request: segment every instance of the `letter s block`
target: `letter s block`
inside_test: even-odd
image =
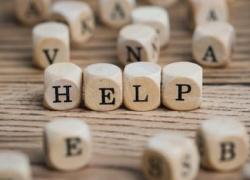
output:
[[[85,106],[92,110],[99,111],[107,111],[114,110],[120,107],[122,103],[123,98],[122,77],[122,72],[120,68],[114,65],[105,63],[98,63],[100,64],[96,64],[90,65],[84,69],[84,74],[83,93],[83,97],[85,104]]]
[[[202,69],[200,66],[193,63],[185,62],[177,62],[179,63],[174,63],[167,65],[163,68],[163,75],[162,96],[163,104],[168,108],[175,110],[191,110],[199,108],[201,104],[202,98],[202,84],[203,80]]]
[[[65,171],[76,170],[83,167],[89,163],[91,156],[92,152],[91,137],[90,131],[88,125],[82,121],[77,119],[56,119],[51,122],[45,127],[44,134],[44,146],[46,158],[48,166],[58,170]]]
[[[81,99],[82,81],[82,70],[77,65],[70,63],[58,63],[50,66],[45,70],[44,75],[44,106],[52,110],[69,110],[78,107],[80,104]]]
[[[205,167],[213,170],[222,171],[229,171],[237,169],[241,167],[246,161],[248,157],[249,149],[248,151],[249,145],[249,141],[247,132],[245,127],[238,121],[230,119],[215,119],[213,120],[208,120],[203,122],[200,127],[197,133],[197,143],[199,147],[201,156],[201,164]]]

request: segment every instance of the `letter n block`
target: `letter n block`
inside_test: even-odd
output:
[[[229,171],[237,169],[241,167],[246,161],[248,157],[249,149],[248,151],[249,145],[249,141],[247,132],[245,127],[238,121],[230,119],[217,119],[204,121],[201,125],[197,133],[197,143],[199,147],[201,156],[201,165],[212,170],[223,171]]]
[[[81,99],[82,81],[82,70],[77,65],[70,63],[57,63],[52,65],[47,68],[46,69],[44,73],[44,106],[52,110],[69,110],[78,107],[80,104]]]
[[[77,119],[56,119],[51,122],[45,127],[44,134],[44,146],[46,157],[47,163],[49,167],[59,170],[64,171],[76,170],[83,167],[88,164],[90,160],[92,152],[91,137],[90,131],[88,125],[82,121]]]
[[[175,110],[191,110],[199,108],[201,104],[202,98],[202,82],[203,80],[202,69],[200,66],[193,63],[185,62],[177,62],[179,63],[174,63],[167,65],[163,68],[163,75],[162,96],[163,104],[168,108]]]

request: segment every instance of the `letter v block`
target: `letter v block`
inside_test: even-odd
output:
[[[45,85],[44,94],[44,106],[50,109],[55,110],[69,110],[78,107],[80,104],[81,99],[82,81],[82,70],[77,65],[70,63],[57,63],[50,66],[45,70],[44,75],[44,87]]]
[[[85,166],[89,163],[91,157],[92,151],[92,147],[91,136],[89,128],[87,124],[80,120],[76,119],[56,119],[51,122],[45,127],[44,134],[44,147],[45,151],[46,159],[48,166],[61,171],[67,171],[76,170]]]
[[[84,69],[84,74],[83,93],[83,97],[85,104],[86,107],[92,110],[99,111],[107,111],[114,110],[120,107],[122,103],[123,99],[122,76],[122,72],[120,68],[114,65],[105,63],[98,63],[100,64],[96,64],[90,65]]]
[[[200,66],[193,63],[185,62],[177,62],[179,63],[174,63],[167,65],[163,68],[163,75],[162,96],[163,104],[167,107],[174,110],[191,110],[199,108],[201,104],[202,98],[202,87],[203,77],[202,73],[203,71]]]
[[[219,119],[209,120],[203,122],[200,127],[197,133],[197,143],[199,147],[201,156],[201,165],[212,170],[223,171],[229,171],[237,169],[241,167],[246,162],[248,158],[249,148],[249,140],[248,135],[246,129],[243,124],[238,121],[230,119],[224,118]]]
[[[52,64],[62,62],[68,62],[70,59],[69,54],[70,56],[69,49],[69,31],[67,26],[61,23],[51,22],[47,22],[49,23],[43,23],[36,26],[33,30],[33,64],[42,69],[43,69]]]

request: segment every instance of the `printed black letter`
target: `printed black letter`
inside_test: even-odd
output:
[[[68,138],[65,140],[67,151],[66,156],[76,156],[82,154],[82,149],[80,148],[81,140],[81,139],[77,137],[75,138]]]
[[[177,97],[176,101],[184,101],[183,97],[181,96],[184,94],[190,93],[191,91],[191,86],[187,84],[176,84],[176,85],[178,89],[177,92],[178,90],[178,99]],[[186,87],[186,91],[183,90],[183,87]]]
[[[100,105],[111,105],[115,104],[115,98],[112,98],[111,100],[111,93],[114,94],[115,92],[114,88],[99,88],[99,89],[101,92],[102,103],[101,101]]]
[[[53,86],[52,88],[56,89],[55,90],[55,101],[54,99],[53,103],[61,103],[60,99],[59,101],[59,96],[64,96],[66,97],[64,101],[65,102],[72,102],[72,100],[70,98],[70,88],[73,86],[63,86],[65,89],[65,93],[59,93],[59,88],[61,88],[61,86]]]

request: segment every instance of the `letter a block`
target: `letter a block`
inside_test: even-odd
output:
[[[233,47],[235,40],[235,31],[232,25],[222,22],[214,22],[198,26],[194,34],[193,41],[193,56],[194,58],[199,64],[210,67],[219,67],[228,65],[231,60],[232,53],[233,51]]]
[[[33,63],[38,67],[43,69],[52,64],[60,62],[68,62],[69,60],[69,33],[68,28],[64,24],[52,22],[47,22],[49,23],[43,23],[36,26],[33,30]]]
[[[249,145],[249,141],[247,132],[244,126],[240,122],[229,119],[218,119],[220,120],[214,119],[216,120],[209,120],[202,123],[198,131],[197,136],[197,142],[200,148],[201,160],[203,166],[210,169],[220,171],[229,171],[237,169],[241,167],[247,160],[249,151],[248,152]]]
[[[85,166],[89,163],[91,157],[92,151],[92,147],[91,136],[89,128],[87,124],[80,120],[76,119],[56,119],[48,124],[45,128],[44,133],[44,146],[46,154],[46,158],[48,166],[58,170],[65,171],[76,170]]]
[[[193,63],[185,62],[177,62],[179,63],[174,63],[167,65],[163,68],[163,75],[162,96],[163,104],[167,107],[174,110],[191,110],[199,108],[201,104],[202,98],[202,84],[203,80],[202,69],[200,66]]]
[[[199,168],[199,158],[198,151],[193,141],[182,136],[176,134],[164,133],[165,134],[160,134],[150,139],[144,151],[142,163],[142,168],[145,175],[149,180],[193,180],[196,176],[198,172]]]
[[[120,68],[114,65],[105,63],[98,63],[100,64],[96,64],[90,65],[84,69],[83,98],[84,98],[85,106],[92,110],[99,111],[108,111],[113,110],[119,108],[122,103],[123,98],[122,77],[122,72]]]
[[[120,61],[123,65],[133,62],[145,61],[154,62],[156,63],[158,61],[160,50],[160,41],[157,33],[156,33],[155,29],[149,26],[140,24],[132,24],[134,25],[129,25],[122,29],[120,32],[118,40],[118,50],[117,48],[118,57]]]
[[[1,151],[0,154],[0,179],[3,180],[31,180],[32,178],[30,164],[29,159],[23,154],[18,152],[6,151]]]
[[[147,111],[155,109],[160,105],[160,94],[161,72],[161,67],[158,65],[153,63],[147,62],[138,62],[136,63],[132,63],[126,66],[124,72],[124,103],[127,108],[131,110],[140,111]]]
[[[80,104],[81,99],[82,81],[82,72],[81,68],[80,68],[74,64],[70,63],[58,63],[50,66],[45,70],[44,75],[44,106],[50,109],[55,110],[69,110],[78,107]]]

